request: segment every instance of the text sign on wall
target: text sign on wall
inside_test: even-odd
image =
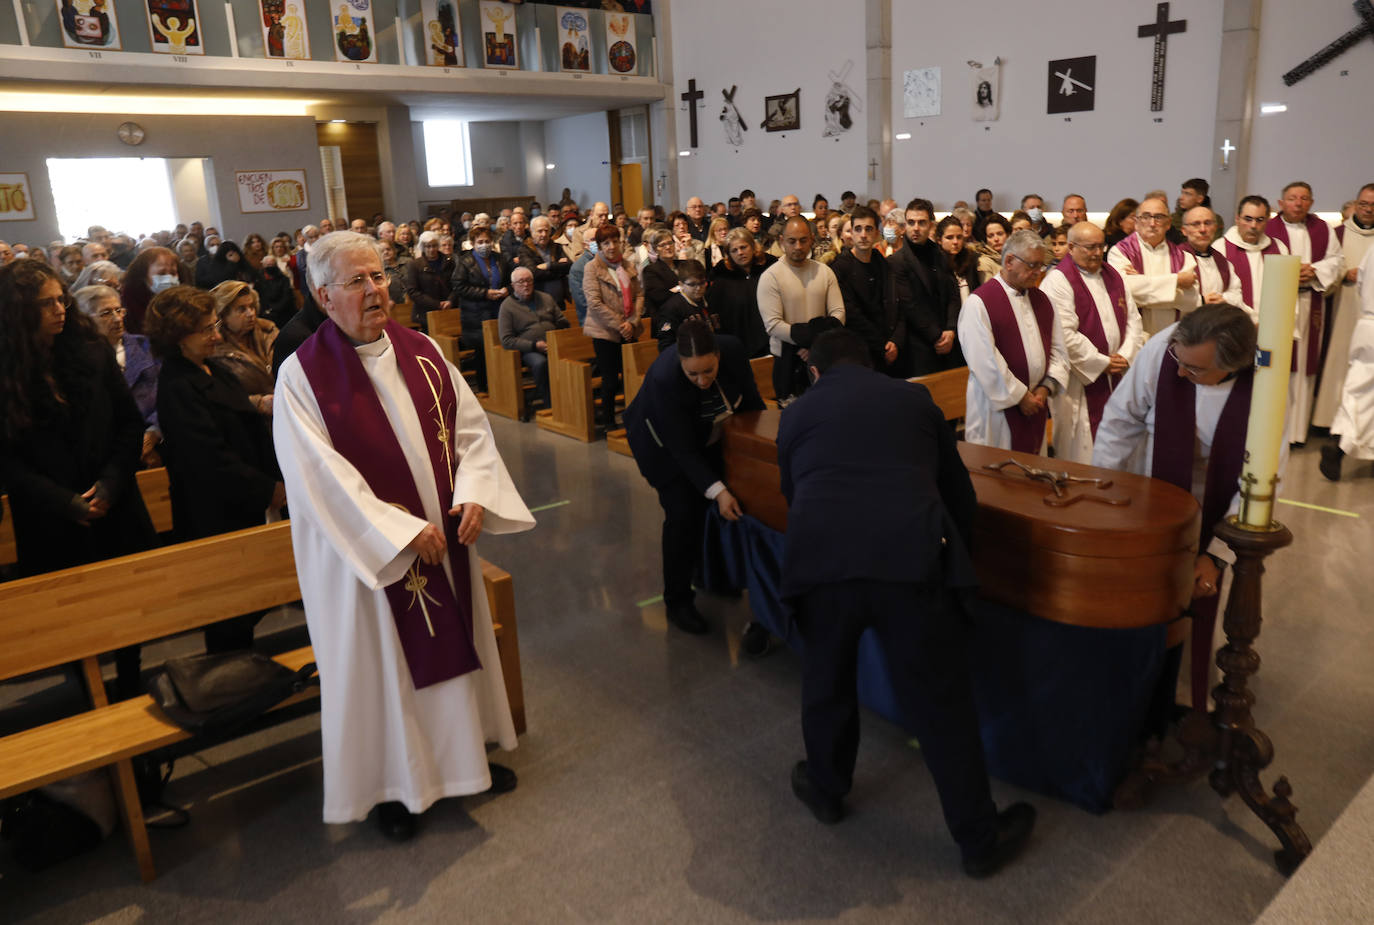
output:
[[[0,173],[0,222],[8,221],[31,220],[35,218],[32,197],[26,173]]]
[[[305,170],[264,170],[260,171],[236,171],[236,180],[241,211],[246,213],[305,210],[309,208]]]

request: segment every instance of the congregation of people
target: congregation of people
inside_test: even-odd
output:
[[[763,208],[752,189],[711,206],[694,195],[678,210],[561,202],[394,222],[381,215],[232,240],[197,222],[137,238],[93,226],[84,241],[0,245],[0,488],[8,493],[21,577],[149,549],[159,543],[134,478],[139,468],[167,467],[176,542],[210,536],[333,504],[312,485],[312,452],[341,470],[345,455],[315,370],[338,345],[357,347],[363,374],[408,401],[408,382],[378,379],[376,344],[395,321],[390,307],[409,304],[408,327],[426,333],[432,313],[458,309],[468,368],[448,372],[480,395],[488,388],[482,323],[496,321],[502,346],[520,354],[541,404],[550,404],[548,332],[576,325],[591,339],[600,387],[596,415],[607,432],[617,426],[623,345],[648,333],[662,351],[639,399],[622,412],[638,464],[664,505],[664,597],[671,623],[693,634],[707,631],[691,590],[704,515],[712,504],[729,521],[742,514],[718,461],[721,420],[763,406],[746,361],[771,355],[773,393],[784,417],[846,418],[844,385],[938,423],[927,400],[887,391],[847,367],[899,381],[968,367],[963,440],[1161,477],[1196,495],[1204,513],[1193,595],[1216,600],[1230,556],[1210,531],[1236,505],[1266,254],[1297,254],[1301,267],[1285,450],[1320,434],[1322,475],[1339,481],[1344,457],[1374,458],[1374,183],[1361,188],[1336,227],[1314,214],[1311,186],[1292,182],[1273,201],[1247,194],[1225,220],[1211,208],[1205,180],[1186,180],[1175,203],[1161,190],[1115,203],[1099,228],[1081,195],[1065,195],[1057,225],[1047,219],[1045,198],[1029,194],[1004,216],[987,188],[942,214],[928,198],[858,200],[787,195]],[[984,770],[977,790],[945,805],[948,823],[974,876],[992,872],[1028,834],[1034,813],[992,809]],[[476,488],[466,507],[442,478],[421,491],[426,510],[472,538],[483,520],[525,530],[534,522],[514,493],[506,511]],[[823,822],[838,821],[854,756],[834,758],[823,775],[808,731],[810,769],[794,773],[793,788]],[[514,787],[514,775],[483,757],[481,724],[463,759],[464,792]],[[219,653],[251,647],[259,613],[207,628],[206,650]],[[398,544],[453,576],[469,567],[425,534]],[[325,820],[352,820],[380,801],[335,790]],[[392,805],[383,829],[404,838],[431,797]],[[141,692],[138,648],[117,653],[118,695]],[[370,565],[369,593],[403,578],[383,556]],[[911,444],[958,462],[938,425]],[[468,399],[453,426],[468,435],[486,426]],[[967,776],[952,764],[936,771],[943,799]],[[325,518],[309,549],[314,556],[343,528]],[[336,345],[313,338],[328,317],[347,337]],[[372,509],[360,504],[351,535],[366,541]],[[334,780],[350,753],[326,739]],[[429,340],[386,340],[426,360]],[[805,445],[804,435],[785,424],[779,443]],[[953,735],[970,751],[968,715]],[[811,609],[831,600],[808,584]],[[491,738],[514,741],[507,720]]]

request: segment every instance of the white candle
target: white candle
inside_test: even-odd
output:
[[[1245,449],[1245,461],[1240,487],[1242,493],[1241,520],[1247,526],[1268,530],[1272,521],[1279,455],[1284,435],[1300,262],[1299,257],[1291,255],[1264,256],[1262,297],[1260,302],[1256,365]]]

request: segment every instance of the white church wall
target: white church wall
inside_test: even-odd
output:
[[[1154,19],[1155,4],[1117,2],[1087,6],[1075,0],[1045,0],[1009,15],[1005,4],[984,0],[954,4],[892,4],[893,134],[910,132],[911,138],[893,144],[893,184],[899,201],[919,193],[946,210],[958,198],[972,202],[977,188],[993,189],[995,206],[1004,212],[1016,208],[1023,194],[1034,192],[1044,197],[1049,208],[1057,210],[1065,193],[1084,194],[1091,212],[1106,212],[1117,200],[1159,187],[1176,193],[1182,180],[1211,173],[1223,5],[1212,0],[1174,0],[1169,6],[1169,20],[1187,20],[1186,32],[1169,36],[1163,112],[1150,111],[1153,40],[1137,37],[1137,27]],[[1049,61],[1096,55],[1095,101],[1093,111],[1048,115]],[[943,86],[940,115],[917,119],[904,117],[903,77],[906,70],[940,66]],[[994,122],[973,122],[970,59],[990,66],[999,55],[1002,59],[1000,117]]]
[[[673,116],[676,122],[676,157],[680,200],[697,194],[708,201],[726,200],[748,186],[756,191],[762,204],[790,193],[800,196],[806,209],[818,191],[835,203],[844,189],[863,190],[866,183],[866,80],[863,3],[798,0],[741,3],[736,0],[690,0],[672,6]],[[832,83],[827,74],[843,67],[848,60],[853,64],[844,82],[855,90],[865,111],[851,107],[852,128],[834,138],[823,137],[825,101]],[[800,130],[785,132],[764,132],[765,96],[786,94],[800,88]],[[746,126],[740,147],[729,145],[720,116],[725,103],[722,92],[736,85],[735,102]],[[689,116],[680,98],[693,78],[703,95],[697,114],[699,147],[691,149]],[[677,156],[683,150],[693,151],[690,157]]]
[[[1355,198],[1361,185],[1374,181],[1374,132],[1369,95],[1374,86],[1374,39],[1366,36],[1359,44],[1290,88],[1282,83],[1282,76],[1360,22],[1348,0],[1316,0],[1306,3],[1265,3],[1261,18],[1255,104],[1272,103],[1287,105],[1287,111],[1270,115],[1256,113],[1252,133],[1248,189],[1275,202],[1284,184],[1301,178],[1313,186],[1316,209],[1338,213],[1343,202]]]
[[[546,170],[542,202],[555,201],[565,187],[569,189],[574,200],[584,208],[596,201],[610,202],[610,148],[607,116],[604,111],[549,120],[544,123],[544,145],[547,162],[556,165],[552,170]]]

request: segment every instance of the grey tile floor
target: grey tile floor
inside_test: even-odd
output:
[[[1270,861],[1274,840],[1235,798],[1223,802],[1202,782],[1162,794],[1144,812],[1097,815],[994,781],[998,802],[1028,797],[1040,810],[1040,822],[1025,858],[992,880],[976,883],[961,876],[921,759],[898,728],[867,714],[850,817],[832,829],[817,824],[788,791],[787,771],[801,753],[798,664],[787,651],[753,663],[738,653],[746,602],[707,597],[700,604],[716,628],[704,639],[668,630],[657,596],[659,508],[630,459],[495,417],[492,426],[527,504],[547,506],[534,533],[483,539],[479,551],[515,576],[529,727],[517,751],[501,757],[520,773],[520,788],[510,795],[443,801],[423,817],[420,835],[405,846],[387,843],[371,825],[323,826],[317,720],[309,716],[181,761],[169,796],[192,809],[189,828],[151,833],[160,879],[141,885],[123,837],[38,876],[23,874],[0,850],[0,922],[14,922],[976,922],[1250,923],[1285,883]],[[1265,780],[1287,773],[1308,834],[1319,839],[1374,770],[1374,626],[1361,600],[1370,587],[1374,465],[1346,463],[1347,480],[1333,486],[1316,473],[1316,442],[1294,455],[1285,494],[1291,499],[1360,514],[1355,518],[1285,504],[1278,514],[1297,537],[1269,566],[1257,718],[1276,743],[1278,758]]]

